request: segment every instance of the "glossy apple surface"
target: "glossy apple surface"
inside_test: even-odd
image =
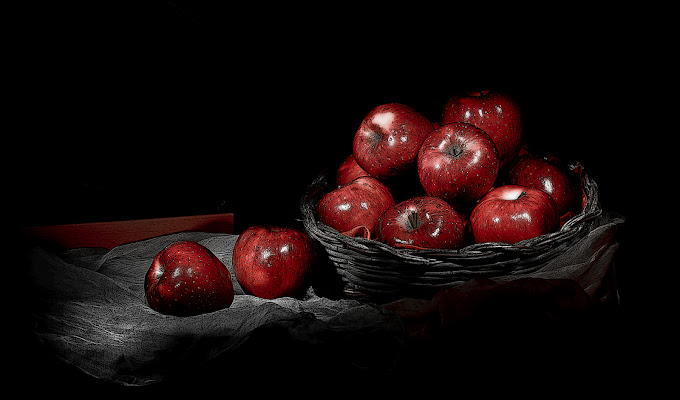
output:
[[[405,200],[387,209],[379,219],[377,231],[377,239],[393,247],[412,248],[443,248],[450,249],[463,247],[465,234],[463,221],[456,211],[446,202],[440,198],[423,196]]]
[[[377,106],[368,113],[355,134],[353,144],[353,154],[358,164],[373,177],[380,179],[386,179],[400,174],[413,166],[416,160],[420,146],[434,128],[429,120],[411,107],[396,103],[390,103]]]
[[[344,186],[350,183],[354,180],[360,177],[365,176],[369,176],[369,174],[359,166],[352,154],[349,154],[341,163],[336,173],[336,186]]]
[[[551,195],[555,201],[558,215],[562,216],[569,212],[579,213],[581,209],[582,192],[580,179],[578,175],[559,162],[529,154],[518,157],[510,166],[503,181],[508,184],[519,185],[542,190]]]
[[[208,249],[197,243],[189,241],[178,241],[161,250],[155,257],[146,275],[144,284],[147,301],[150,307],[160,313],[179,316],[190,316],[215,311],[230,306],[234,298],[234,291],[230,273],[224,264]]]
[[[313,270],[315,262],[315,254],[312,240],[307,233],[301,230],[281,227],[254,226],[247,229],[240,234],[233,251],[232,260],[237,279],[245,293],[267,299],[272,299],[282,297],[294,297],[298,298],[304,295],[310,283],[309,277]]]
[[[388,208],[395,204],[394,200],[390,191],[384,184],[372,177],[361,177],[344,186],[325,194],[320,200],[317,209],[320,221],[324,224],[334,228],[340,232],[348,232],[358,227],[364,227],[368,232],[368,237],[374,234],[378,218]]]
[[[499,169],[499,158],[497,150],[491,138],[482,130],[472,125],[464,123],[452,123],[441,127],[433,132],[424,142],[419,152],[417,164],[419,179],[428,196],[439,197],[455,205],[469,203],[478,199],[485,195],[493,185],[498,175]]]
[[[501,166],[505,165],[517,155],[522,143],[522,130],[523,126],[521,113],[518,103],[508,94],[486,91],[469,92],[467,96],[455,96],[448,100],[443,109],[442,116],[442,125],[458,122],[470,123],[485,131],[495,143],[499,153]]]
[[[551,196],[541,190],[515,185],[507,185],[493,189],[482,198],[473,210],[470,216],[470,223],[475,242],[479,243],[490,242],[500,242],[513,244],[526,239],[533,238],[546,233],[553,232],[559,225],[559,218],[555,203]]]

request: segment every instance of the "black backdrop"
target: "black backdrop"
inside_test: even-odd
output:
[[[487,87],[507,91],[521,103],[525,117],[525,136],[535,150],[554,153],[569,161],[582,161],[600,184],[605,207],[627,212],[619,192],[627,169],[620,129],[625,126],[620,102],[633,87],[620,85],[608,72],[617,61],[616,46],[609,42],[605,48],[588,36],[555,35],[546,46],[534,33],[525,37],[513,34],[512,25],[505,31],[465,35],[460,22],[422,21],[436,16],[406,13],[416,24],[407,24],[391,15],[365,11],[343,15],[330,8],[308,17],[302,10],[249,10],[200,2],[143,1],[99,4],[55,5],[31,10],[36,30],[26,30],[30,38],[19,100],[23,107],[18,149],[22,157],[13,175],[18,176],[20,223],[29,225],[97,221],[235,211],[237,231],[254,224],[296,224],[298,201],[306,186],[322,168],[335,165],[351,151],[351,140],[363,116],[374,106],[388,102],[408,103],[435,122],[446,99],[468,88]]]

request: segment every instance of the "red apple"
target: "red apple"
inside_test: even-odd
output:
[[[556,205],[551,196],[541,190],[515,185],[506,185],[492,190],[483,197],[473,210],[470,216],[470,223],[474,238],[476,243],[493,242],[514,243],[554,231],[559,225],[559,218]]]
[[[160,313],[179,316],[190,316],[215,311],[230,306],[234,298],[234,291],[230,273],[224,264],[208,249],[197,243],[189,241],[178,241],[161,250],[155,257],[146,275],[144,284],[146,296],[149,306]]]
[[[341,232],[349,232],[359,227],[363,227],[368,231],[365,236],[369,237],[374,233],[377,221],[380,216],[386,209],[395,204],[394,200],[390,191],[384,184],[372,177],[359,177],[347,185],[336,189],[326,194],[320,199],[317,209],[320,221],[325,224],[336,229]]]
[[[369,174],[359,166],[354,157],[353,154],[349,154],[341,163],[336,173],[336,185],[340,186],[344,186],[348,184],[357,178],[364,176],[369,176]]]
[[[353,154],[358,164],[373,177],[380,179],[389,178],[400,174],[414,165],[420,147],[422,143],[434,128],[430,121],[411,107],[396,103],[390,103],[377,106],[368,113],[355,134],[353,144]]]
[[[501,166],[505,165],[517,155],[522,143],[522,118],[519,106],[515,100],[507,94],[484,91],[479,92],[469,92],[467,96],[455,96],[448,100],[443,109],[442,116],[442,125],[458,122],[470,123],[485,131],[495,143],[499,153]]]
[[[477,200],[489,191],[497,177],[499,170],[499,158],[497,150],[491,138],[481,129],[467,123],[453,123],[441,127],[433,132],[424,142],[419,152],[417,165],[420,182],[426,192],[430,196],[439,197],[455,205],[467,203]]]
[[[463,221],[456,211],[446,202],[440,198],[423,196],[408,199],[393,206],[386,210],[378,220],[377,239],[393,247],[420,248],[458,248],[463,246],[465,233]]]
[[[519,185],[542,190],[550,195],[555,200],[558,215],[561,216],[569,212],[577,213],[581,211],[582,190],[579,176],[555,159],[550,160],[530,154],[526,154],[517,158],[509,167],[504,180],[506,184]]]
[[[294,297],[298,298],[304,295],[310,284],[310,276],[315,263],[315,253],[312,240],[306,232],[296,229],[279,227],[259,226],[254,226],[247,229],[240,234],[233,250],[232,263],[238,281],[245,293],[267,299],[272,299],[282,297]]]

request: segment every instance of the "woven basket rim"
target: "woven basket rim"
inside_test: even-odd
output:
[[[586,196],[586,203],[581,212],[568,220],[559,230],[512,244],[494,242],[469,244],[459,249],[418,249],[396,248],[377,240],[347,236],[335,229],[320,222],[318,218],[317,207],[321,196],[335,189],[333,177],[330,170],[325,170],[316,177],[300,200],[300,205],[304,227],[312,238],[321,243],[343,284],[342,291],[346,297],[378,302],[390,301],[404,296],[428,298],[440,288],[460,284],[476,277],[493,278],[501,276],[522,275],[535,272],[564,252],[588,234],[603,214],[600,204],[597,184],[590,178],[581,164],[568,165],[571,170],[579,168],[582,187]]]
[[[330,178],[328,171],[321,172],[308,187],[300,201],[300,205],[305,229],[316,238],[325,246],[329,246],[331,241],[341,244],[354,251],[361,253],[376,254],[381,253],[409,263],[430,263],[434,260],[447,259],[462,259],[472,256],[476,258],[502,253],[517,254],[536,254],[551,248],[560,242],[569,239],[578,233],[585,223],[596,219],[601,216],[602,210],[599,200],[598,188],[596,182],[590,178],[581,164],[577,163],[568,166],[571,170],[581,168],[581,181],[587,198],[587,202],[580,213],[573,216],[559,230],[511,244],[497,242],[479,243],[472,243],[458,249],[417,249],[395,248],[387,244],[376,240],[359,237],[350,237],[319,221],[316,208],[320,197],[333,189],[329,182]]]

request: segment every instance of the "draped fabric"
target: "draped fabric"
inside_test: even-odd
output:
[[[36,302],[31,311],[37,337],[43,345],[63,360],[87,374],[106,381],[129,385],[146,385],[175,378],[202,367],[248,361],[250,357],[265,357],[252,361],[267,363],[267,353],[279,351],[303,365],[310,365],[310,371],[358,369],[387,375],[397,367],[405,346],[413,338],[430,338],[479,318],[526,318],[567,315],[584,310],[592,305],[617,250],[616,233],[624,219],[609,216],[589,235],[536,273],[470,281],[457,287],[442,289],[432,300],[406,299],[383,305],[318,296],[312,287],[302,299],[285,298],[267,300],[245,294],[238,284],[231,264],[232,250],[237,239],[235,235],[198,232],[184,232],[123,245],[111,249],[83,248],[61,251],[35,246],[30,251],[30,266]],[[178,240],[193,240],[211,250],[231,271],[236,297],[229,308],[188,318],[163,315],[149,308],[144,293],[144,277],[154,256],[166,246]]]

